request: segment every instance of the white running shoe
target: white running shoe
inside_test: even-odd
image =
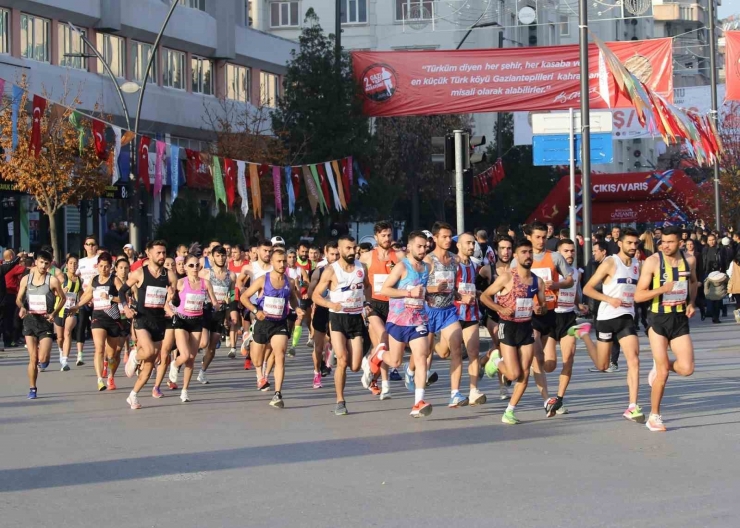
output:
[[[125,366],[125,372],[126,376],[130,378],[134,376],[136,372],[137,362],[136,355],[136,351],[131,351],[129,355],[128,360]]]
[[[233,359],[236,357],[236,349],[232,347],[229,351],[227,355],[228,358]],[[227,344],[226,346],[228,347],[229,345]]]
[[[168,378],[169,376],[169,381],[173,383],[177,383],[179,369],[176,365],[175,360],[170,363]]]
[[[201,383],[202,384],[209,384],[209,380],[207,379],[206,374],[203,370],[200,370],[197,379],[197,381]]]
[[[127,399],[126,402],[131,406],[129,407],[133,410],[137,410],[142,408],[138,400],[138,398],[137,394],[131,393]]]
[[[367,357],[363,357],[362,362],[362,366],[361,366],[363,373],[361,379],[362,386],[366,389],[368,389],[372,380],[373,376],[370,368],[370,364]]]
[[[230,336],[227,336],[225,340],[224,344],[226,348],[232,348],[231,339],[230,341]]]
[[[381,391],[379,398],[381,401],[391,399],[391,392],[389,387],[387,388],[382,388]]]
[[[510,395],[508,389],[505,385],[501,385],[503,386],[500,386],[500,400],[506,400],[510,399]]]
[[[191,401],[189,398],[188,393],[186,389],[182,389],[181,393],[180,398],[183,403],[189,402]]]

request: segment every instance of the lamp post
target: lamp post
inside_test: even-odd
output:
[[[716,46],[717,41],[715,31],[716,27],[715,14],[715,0],[709,0],[709,4],[708,15],[710,19],[709,24],[710,71],[711,117],[713,119],[716,129],[719,130],[718,113],[717,88]],[[715,228],[719,233],[721,229],[720,179],[720,170],[718,161],[715,159],[713,166],[714,185],[713,183],[715,206]]]
[[[585,0],[579,0],[579,18],[580,36],[579,41],[580,63],[580,87],[582,150],[581,156],[582,160],[581,168],[582,178],[582,214],[584,245],[584,262],[588,259],[591,254],[592,245],[591,234],[592,229],[591,222],[591,186],[590,133],[590,102],[588,52],[588,6]]]

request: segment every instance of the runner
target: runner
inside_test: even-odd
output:
[[[65,293],[65,298],[57,301],[63,303],[63,305],[54,321],[55,328],[57,336],[57,345],[60,355],[61,371],[69,371],[68,357],[71,349],[72,333],[77,323],[77,315],[68,313],[68,309],[76,304],[81,290],[82,281],[77,277],[78,259],[77,255],[69,254],[66,260],[66,272],[63,277],[62,284],[62,288]]]
[[[331,340],[337,360],[337,365],[334,376],[337,401],[334,413],[338,416],[348,414],[344,396],[346,381],[346,370],[348,365],[353,372],[357,372],[360,368],[363,355],[363,333],[364,329],[363,308],[370,297],[370,285],[364,265],[356,260],[356,241],[346,234],[338,239],[340,259],[332,264],[327,266],[312,294],[312,300],[317,307],[323,307],[329,310],[329,320],[331,335]],[[329,299],[324,298],[328,289]]]
[[[254,341],[251,348],[252,359],[256,368],[258,390],[263,391],[269,389],[270,383],[263,374],[266,345],[271,346],[275,360],[275,393],[270,403],[272,407],[283,409],[282,385],[285,371],[284,364],[288,338],[287,316],[289,304],[301,316],[302,310],[299,306],[293,282],[286,274],[286,254],[284,248],[275,248],[271,256],[271,271],[255,280],[240,298],[243,305],[255,316],[256,320],[253,336]],[[256,304],[250,301],[257,294]]]
[[[121,315],[121,334],[122,348],[124,355],[123,363],[125,364],[128,360],[131,346],[130,342],[132,334],[132,328],[133,322],[127,318],[120,297],[119,300],[119,311]],[[121,284],[125,284],[128,279],[130,268],[130,263],[126,257],[119,257],[115,263],[115,268],[116,276],[121,282]]]
[[[215,355],[217,345],[220,341],[220,336],[226,317],[231,292],[236,285],[236,275],[226,267],[226,252],[222,246],[218,245],[212,248],[210,261],[211,269],[201,269],[199,277],[210,280],[216,299],[220,302],[218,309],[209,302],[204,313],[204,323],[200,346],[205,349],[202,366],[197,379],[202,384],[209,384],[206,372]]]
[[[147,265],[131,273],[128,280],[119,291],[120,299],[125,302],[129,290],[136,285],[138,292],[136,305],[124,304],[127,317],[133,319],[138,348],[130,354],[125,369],[127,377],[133,377],[139,364],[140,367],[139,377],[126,401],[134,411],[141,408],[138,398],[138,393],[145,385],[150,376],[156,360],[160,352],[166,328],[165,314],[172,316],[174,311],[169,303],[176,288],[176,278],[173,272],[168,272],[163,268],[166,252],[166,242],[159,240],[148,242],[146,251],[148,259]]]
[[[30,388],[27,399],[37,399],[37,382],[38,371],[43,371],[49,366],[53,332],[53,322],[64,302],[56,303],[57,299],[64,301],[66,297],[59,281],[48,273],[52,260],[52,255],[45,251],[39,251],[36,256],[35,267],[29,274],[21,279],[15,305],[19,307],[19,316],[23,321],[23,331],[29,356],[29,361],[27,370]]]
[[[227,356],[231,358],[236,358],[236,346],[238,342],[239,330],[242,328],[243,322],[239,308],[239,288],[234,287],[234,298],[229,308],[230,319],[229,320],[229,335],[226,345],[231,348]],[[243,268],[247,263],[244,257],[243,247],[239,244],[235,244],[231,249],[229,264],[228,263],[229,270],[236,278],[240,274]]]
[[[71,308],[69,312],[74,313],[92,301],[93,307],[91,327],[93,340],[95,348],[94,354],[94,365],[97,377],[97,391],[116,390],[114,378],[115,373],[120,362],[120,344],[121,328],[118,292],[122,285],[121,281],[116,277],[111,275],[112,265],[112,256],[108,253],[103,251],[98,257],[98,275],[93,278],[90,285],[86,287],[78,303]],[[108,363],[107,372],[103,372],[105,358]]]
[[[263,239],[258,245],[251,248],[254,252],[254,257],[249,264],[245,266],[237,279],[237,287],[242,293],[247,287],[247,281],[251,285],[259,278],[272,271],[271,260],[272,245],[270,241]],[[252,339],[252,335],[243,337],[242,349],[246,356],[244,370],[251,368],[251,361],[249,351],[249,346]],[[271,363],[272,359],[269,349],[267,353],[268,359],[262,364],[266,367],[272,367]],[[250,301],[255,304],[258,296],[254,295]],[[245,312],[245,319],[252,316],[249,312]],[[253,328],[254,320],[252,320],[250,328]],[[266,377],[264,372],[259,374]]]
[[[329,313],[328,309],[322,306],[318,306],[314,304],[313,309],[312,325],[314,333],[313,358],[314,367],[313,388],[317,389],[322,387],[321,378],[329,375],[332,371],[328,355],[325,359],[325,353],[331,345],[326,338],[327,331],[329,320]],[[339,254],[338,243],[335,241],[329,241],[325,246],[325,252],[327,265],[331,265],[339,259]],[[319,266],[313,273],[308,291],[309,298],[313,298],[313,292],[318,284],[322,274],[326,270],[326,266]]]
[[[291,248],[287,253],[287,273],[290,279],[292,279],[297,288],[300,304],[305,314],[306,306],[306,300],[309,281],[307,273],[304,268],[297,265],[297,251]],[[288,350],[288,354],[291,358],[295,356],[295,349],[300,339],[301,334],[303,317],[298,317],[296,313],[291,310],[288,317],[289,327],[289,333],[292,337],[292,341],[289,346]]]
[[[97,273],[98,244],[95,236],[89,236],[85,238],[84,245],[86,256],[78,260],[78,274],[82,279],[82,285],[83,289],[87,287]],[[76,335],[77,347],[77,366],[84,365],[83,358],[83,349],[87,334],[89,330],[92,310],[92,306],[85,306],[78,315]]]
[[[645,418],[641,408],[637,403],[639,386],[639,344],[634,319],[634,296],[639,276],[639,262],[635,257],[638,241],[638,232],[630,228],[621,231],[618,243],[619,253],[605,258],[583,289],[584,295],[600,302],[596,320],[597,343],[596,354],[592,359],[596,368],[604,371],[609,365],[612,341],[616,340],[625,354],[628,365],[629,408],[622,414],[626,419],[642,423]],[[603,293],[598,292],[596,288],[598,284],[603,284]]]
[[[681,230],[673,225],[663,229],[660,251],[645,260],[635,294],[635,303],[651,301],[649,308],[649,329],[648,334],[654,361],[648,380],[651,387],[651,411],[645,426],[651,431],[662,432],[666,430],[659,410],[670,370],[682,376],[690,376],[694,370],[694,352],[689,327],[689,320],[695,312],[695,302],[698,284],[696,273],[696,262],[694,257],[685,255],[678,249]],[[668,358],[668,345],[676,357],[675,361]]]
[[[195,358],[198,352],[203,324],[204,304],[207,297],[213,306],[220,309],[221,303],[216,297],[210,281],[199,276],[200,266],[198,257],[191,254],[185,258],[186,277],[178,279],[177,285],[178,297],[178,306],[173,318],[173,325],[177,347],[179,354],[172,362],[170,370],[170,382],[174,370],[176,382],[178,369],[184,365],[183,386],[181,391],[180,398],[183,403],[190,402],[188,391],[193,371]]]
[[[534,356],[534,332],[532,324],[532,314],[543,315],[547,310],[544,291],[544,281],[531,272],[533,261],[533,248],[530,240],[521,240],[515,245],[514,252],[513,267],[503,271],[489,288],[482,293],[480,298],[484,305],[497,311],[501,320],[498,330],[501,352],[494,351],[485,368],[487,376],[492,377],[500,370],[507,379],[517,381],[510,401],[501,420],[508,425],[515,425],[521,423],[515,414],[515,410],[528,385],[529,375]],[[497,303],[493,300],[497,294]]]
[[[314,263],[308,259],[309,249],[308,245],[304,242],[300,242],[296,254],[296,266],[305,272],[305,277],[310,277],[312,272],[315,268]],[[307,346],[313,347],[312,338],[311,311],[312,302],[308,295],[308,284],[305,285],[299,288],[301,307],[305,313],[305,320],[309,329],[309,338]],[[292,334],[292,348],[295,349],[298,345],[303,332],[302,321],[301,324],[296,324]],[[310,280],[304,278],[307,284]]]
[[[430,352],[427,325],[427,317],[424,307],[424,300],[430,267],[424,260],[426,253],[426,235],[420,231],[412,231],[408,237],[407,247],[409,256],[403,259],[400,264],[393,268],[380,290],[381,295],[389,298],[389,310],[386,328],[389,338],[389,346],[387,350],[381,347],[375,348],[368,358],[373,373],[380,371],[380,363],[384,362],[388,367],[396,368],[401,365],[405,348],[408,345],[415,360],[418,375],[415,379],[414,403],[410,415],[415,418],[429,416],[433,411],[432,405],[424,400],[425,395],[427,358]]]
[[[152,390],[152,397],[158,399],[164,396],[160,388],[168,369],[174,362],[174,357],[170,357],[173,352],[176,357],[177,352],[175,341],[174,321],[172,316],[165,314],[166,328],[164,337],[160,351],[158,360],[155,365],[155,381]],[[164,267],[166,271],[174,273],[176,280],[179,279],[177,271],[176,259],[169,257],[165,259]],[[175,391],[177,388],[176,382],[168,381],[168,388]]]
[[[382,221],[375,224],[374,228],[375,248],[369,252],[362,255],[360,261],[367,268],[369,282],[372,286],[372,295],[365,313],[368,324],[368,331],[371,342],[374,349],[382,348],[388,350],[388,335],[386,331],[386,326],[389,309],[389,298],[380,294],[383,284],[399,261],[395,252],[392,248],[393,238],[393,225],[387,221]],[[362,383],[364,387],[370,390],[382,400],[391,398],[388,367],[385,363],[380,363],[381,388],[378,392],[377,381],[373,379],[368,359],[363,357],[362,366],[363,370]]]

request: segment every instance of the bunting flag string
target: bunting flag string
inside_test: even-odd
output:
[[[473,177],[473,196],[481,196],[489,193],[503,180],[505,176],[502,159],[498,158],[493,165],[481,173]]]

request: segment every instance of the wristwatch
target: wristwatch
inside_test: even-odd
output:
[[[251,310],[252,315],[253,313],[255,316],[258,312],[259,311],[257,307],[256,307]]]

